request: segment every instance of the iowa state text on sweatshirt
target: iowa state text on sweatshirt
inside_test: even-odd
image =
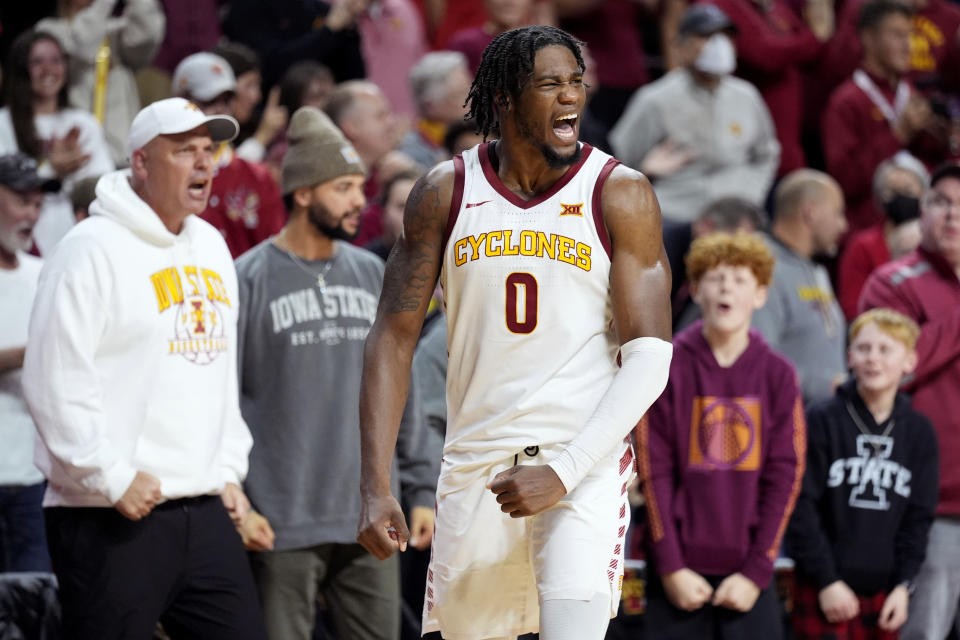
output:
[[[268,239],[243,255],[236,263],[242,299],[240,306],[240,408],[255,440],[245,487],[252,504],[271,521],[276,534],[274,550],[300,549],[327,543],[354,544],[361,510],[360,479],[361,444],[359,404],[364,342],[374,321],[385,265],[376,255],[342,241],[335,241],[335,255],[328,261],[296,260]],[[416,383],[412,380],[399,429],[390,490],[410,506],[433,507],[440,464],[440,445],[429,450]],[[326,283],[322,290],[317,286],[317,274],[322,272]]]
[[[879,426],[858,394],[854,382],[841,386],[834,398],[815,405],[808,412],[808,463],[802,490],[788,530],[789,555],[796,561],[796,571],[819,590],[840,579],[864,597],[888,591],[895,585],[915,578],[923,561],[938,495],[938,461],[936,437],[930,421],[912,409],[908,396],[899,393],[889,419]],[[848,412],[848,403],[869,433],[863,434]]]

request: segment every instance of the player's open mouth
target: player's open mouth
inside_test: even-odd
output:
[[[727,303],[719,303],[717,306],[718,310],[722,312],[727,312],[731,310],[731,305]]]
[[[577,131],[578,117],[574,113],[557,118],[553,123],[553,133],[561,140],[567,142],[574,142],[577,138]]]

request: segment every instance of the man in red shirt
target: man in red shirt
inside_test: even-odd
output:
[[[861,311],[876,307],[889,307],[910,317],[922,328],[917,345],[918,365],[905,390],[913,394],[913,406],[932,421],[938,438],[941,455],[937,517],[931,529],[925,562],[916,580],[916,594],[911,600],[909,618],[902,632],[903,638],[938,640],[946,637],[955,624],[960,593],[960,495],[960,467],[956,463],[960,456],[960,276],[960,165],[953,163],[939,167],[932,175],[930,187],[921,202],[922,246],[903,258],[883,266],[868,279],[859,306]]]
[[[281,230],[287,218],[279,187],[265,165],[248,161],[237,155],[227,142],[220,144],[215,154],[215,166],[209,202],[200,217],[216,227],[223,235],[231,254],[235,258]],[[230,100],[236,88],[236,80],[230,64],[220,56],[204,52],[188,56],[178,65],[173,78],[173,92],[194,102],[207,115],[231,113]]]
[[[914,11],[911,17],[912,29],[911,33],[909,74],[912,81],[925,86],[943,84],[955,91],[958,84],[956,75],[960,54],[956,40],[956,35],[960,26],[960,8],[947,0],[911,0],[907,3]],[[861,58],[861,43],[857,33],[857,21],[861,8],[866,0],[848,0],[838,18],[836,35],[832,38],[824,53],[817,81],[827,92],[849,77],[856,67],[856,61]]]
[[[847,206],[847,218],[853,231],[864,229],[880,222],[881,218],[872,201],[871,187],[875,170],[880,163],[909,145],[917,156],[925,156],[936,164],[944,159],[943,149],[922,133],[935,123],[926,99],[919,95],[906,78],[910,63],[911,12],[908,6],[898,0],[869,0],[862,7],[858,26],[863,48],[863,58],[859,69],[833,93],[823,115],[822,136],[827,168],[842,186]]]

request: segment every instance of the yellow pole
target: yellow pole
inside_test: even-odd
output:
[[[110,67],[110,59],[111,53],[110,49],[109,38],[104,38],[98,49],[95,59],[95,82],[93,100],[93,114],[102,125],[105,118],[106,102],[107,80]]]

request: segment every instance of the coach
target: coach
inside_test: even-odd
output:
[[[235,525],[244,519],[250,505],[241,489],[252,439],[239,411],[237,384],[237,281],[231,257],[219,232],[195,215],[205,209],[212,179],[214,143],[235,137],[238,126],[231,117],[207,116],[186,100],[174,97],[143,108],[132,124],[128,142],[131,170],[106,174],[98,183],[90,217],[66,235],[42,270],[30,326],[23,377],[25,395],[40,435],[35,461],[49,482],[44,501],[51,560],[59,581],[65,637],[103,640],[150,637],[159,619],[172,637],[254,640],[266,638],[252,578]]]

